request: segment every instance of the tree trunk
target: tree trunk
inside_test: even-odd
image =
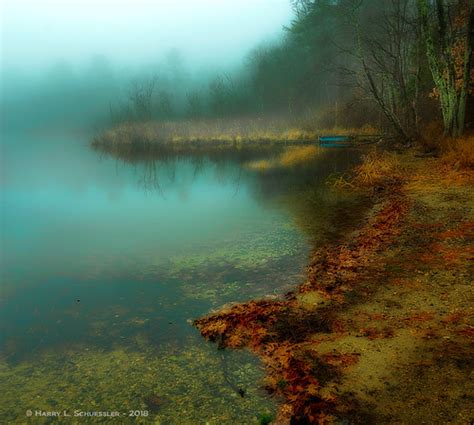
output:
[[[463,81],[459,102],[458,123],[458,136],[462,135],[465,127],[466,113],[466,106],[470,88],[470,82],[472,66],[472,62],[474,39],[474,8],[471,7],[468,19],[466,38],[466,45],[464,58]]]
[[[460,90],[456,85],[456,78],[455,59],[452,53],[455,40],[453,28],[448,28],[447,16],[442,0],[436,0],[436,12],[437,22],[431,26],[429,19],[430,2],[426,0],[417,0],[423,38],[429,65],[435,86],[439,93],[440,104],[442,112],[445,136],[450,135],[457,137],[462,134],[465,126],[465,115],[467,98],[469,90],[470,75],[472,67],[471,63],[473,43],[473,9],[469,2],[466,3],[468,8],[468,19],[463,65],[462,86]],[[440,52],[436,51],[435,39],[439,41]],[[435,36],[431,30],[435,26],[437,32]]]

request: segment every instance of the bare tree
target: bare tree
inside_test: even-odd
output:
[[[135,111],[138,119],[143,120],[150,120],[152,113],[152,104],[153,94],[155,89],[157,77],[155,76],[143,81],[137,81],[133,82],[130,88],[129,93],[129,100],[132,104]]]
[[[418,101],[420,72],[419,31],[417,33],[416,10],[412,1],[408,0],[387,0],[382,2],[381,12],[376,15],[374,22],[365,22],[363,29],[360,20],[360,12],[364,1],[359,1],[351,11],[351,20],[356,36],[356,46],[354,53],[361,67],[359,72],[353,72],[358,78],[363,77],[358,86],[365,89],[381,109],[385,116],[399,135],[404,139],[408,141],[416,137],[418,133]]]

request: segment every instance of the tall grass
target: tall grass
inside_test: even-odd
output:
[[[300,129],[287,120],[278,118],[236,118],[230,119],[193,120],[169,122],[134,122],[124,123],[103,132],[94,139],[93,144],[101,145],[146,143],[174,143],[205,142],[242,143],[248,142],[263,141],[273,142],[286,141],[294,142],[303,141],[315,141],[321,134],[361,134],[365,135],[372,134],[377,134],[377,130],[368,126],[358,129],[344,129],[340,128],[324,129]]]
[[[401,171],[401,165],[399,157],[396,154],[384,151],[373,150],[363,157],[362,163],[355,168],[355,173],[354,182],[361,186],[371,186],[380,182],[388,177],[399,175]]]
[[[333,176],[328,179],[328,183],[334,187],[339,188],[347,188],[351,189],[364,188],[369,188],[395,177],[403,177],[403,166],[399,158],[396,154],[386,151],[382,151],[374,149],[362,157],[362,161],[359,165],[355,166],[349,175],[339,175]]]
[[[441,159],[442,164],[447,167],[454,170],[474,170],[474,134],[472,133],[456,139],[447,139],[442,142],[441,149],[442,154]]]

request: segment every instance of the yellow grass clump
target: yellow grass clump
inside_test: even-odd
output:
[[[372,150],[368,154],[364,155],[362,163],[354,168],[352,174],[336,175],[329,178],[327,183],[335,188],[344,189],[353,189],[370,187],[390,178],[399,178],[402,174],[402,167],[400,159],[396,154],[385,151]]]
[[[470,134],[453,140],[454,139],[447,140],[443,143],[441,160],[442,164],[448,168],[456,171],[465,170],[474,170],[474,134]]]
[[[388,177],[399,176],[401,169],[400,161],[396,154],[385,151],[381,151],[373,150],[363,157],[363,162],[355,168],[355,174],[354,181],[357,185],[364,186],[371,186]]]
[[[309,131],[293,128],[289,130],[288,130],[284,136],[285,139],[289,141],[313,140],[316,140],[318,136],[317,136],[316,132],[312,131]]]

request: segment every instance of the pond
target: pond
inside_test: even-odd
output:
[[[348,195],[334,192],[324,183],[331,173],[343,171],[358,159],[357,152],[346,150],[319,150],[316,156],[303,164],[255,168],[248,164],[276,157],[288,148],[283,146],[273,149],[237,149],[216,154],[147,155],[107,153],[91,150],[86,135],[9,135],[4,143],[2,180],[1,299],[0,416],[9,422],[51,423],[57,419],[37,416],[39,411],[82,416],[99,412],[120,415],[119,423],[207,424],[256,424],[261,415],[274,415],[278,402],[264,391],[264,369],[250,353],[243,351],[220,351],[202,339],[191,321],[227,303],[283,294],[305,278],[305,265],[313,248],[336,236],[353,218],[357,201]],[[86,423],[110,422],[110,417],[87,417]]]

